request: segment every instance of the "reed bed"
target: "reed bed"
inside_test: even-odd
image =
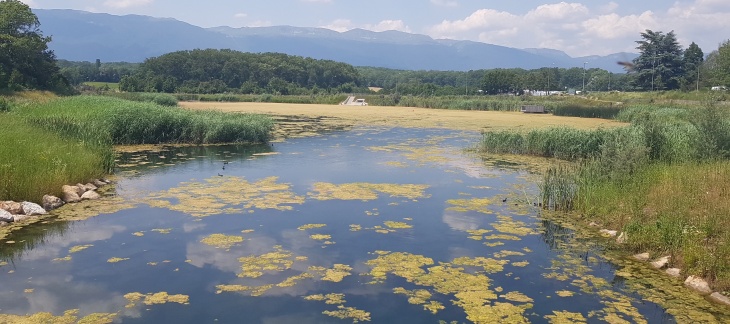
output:
[[[44,194],[59,194],[62,185],[86,181],[106,174],[114,161],[114,156],[111,147],[90,145],[86,142],[74,140],[59,136],[57,133],[27,124],[15,115],[7,113],[0,115],[0,150],[0,200],[13,200],[20,201],[25,200],[39,202]]]
[[[716,289],[726,291],[730,288],[730,217],[730,142],[730,113],[725,106],[707,105],[703,107],[664,108],[637,106],[622,110],[616,117],[621,120],[631,122],[630,126],[605,130],[578,131],[574,129],[558,128],[521,133],[515,132],[485,132],[480,147],[486,151],[536,155],[558,158],[574,162],[548,168],[540,185],[543,207],[563,211],[576,211],[584,217],[625,233],[627,240],[622,248],[635,252],[650,252],[656,256],[668,254],[672,256],[672,266],[680,267],[687,275],[700,275],[710,280]]]
[[[185,143],[206,144],[217,143],[264,142],[269,139],[269,134],[273,126],[273,120],[266,116],[250,114],[228,114],[212,111],[193,111],[172,107],[165,107],[152,103],[134,102],[116,98],[93,96],[79,96],[64,98],[24,110],[22,116],[28,122],[59,133],[88,142],[114,144],[112,145],[172,143]]]
[[[171,94],[161,93],[154,93],[132,92],[105,92],[104,95],[123,99],[132,101],[145,102],[149,102],[157,104],[163,106],[177,106],[178,100],[175,96]]]
[[[274,120],[267,116],[251,114],[229,114],[212,111],[192,111],[174,107],[165,107],[153,103],[137,102],[116,98],[96,96],[75,96],[39,102],[29,102],[13,107],[10,112],[0,112],[0,176],[0,200],[26,200],[38,202],[44,194],[58,194],[62,185],[87,181],[111,172],[114,166],[113,145],[124,144],[191,143],[196,144],[221,143],[258,143],[268,141]]]

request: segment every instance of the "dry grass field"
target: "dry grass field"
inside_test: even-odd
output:
[[[554,116],[549,114],[527,114],[516,112],[476,111],[396,107],[316,105],[294,104],[260,103],[181,102],[179,102],[182,107],[195,110],[212,109],[227,112],[239,112],[258,113],[270,115],[276,119],[294,130],[291,124],[304,122],[311,125],[305,128],[312,130],[340,129],[355,126],[383,126],[429,128],[441,128],[476,131],[509,129],[514,130],[527,130],[546,127],[565,126],[586,129],[621,126],[627,124],[603,119],[598,119]]]

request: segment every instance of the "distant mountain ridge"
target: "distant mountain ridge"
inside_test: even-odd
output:
[[[339,32],[323,28],[282,26],[233,28],[224,26],[211,28],[203,28],[173,19],[134,15],[120,16],[74,10],[46,9],[34,9],[45,35],[52,36],[53,40],[49,45],[59,59],[78,61],[92,61],[99,59],[104,62],[122,61],[131,62],[140,62],[147,58],[175,51],[202,48],[229,49],[252,52],[278,52],[294,55],[345,62],[357,66],[369,66],[408,70],[453,70],[460,71],[499,68],[582,67],[585,61],[588,68],[600,68],[615,72],[624,72],[616,61],[633,59],[638,54],[620,53],[607,56],[592,56],[573,58],[561,51],[549,49],[519,49],[477,42],[434,39],[428,36],[397,31],[376,32],[360,29]]]

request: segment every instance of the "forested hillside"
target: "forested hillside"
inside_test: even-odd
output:
[[[120,89],[124,91],[145,92],[155,92],[214,93],[231,92],[244,93],[301,94],[316,89],[325,89],[338,92],[349,92],[360,83],[359,75],[356,69],[351,65],[328,60],[318,60],[276,53],[247,53],[230,50],[207,49],[203,50],[179,51],[145,60],[133,74],[122,78],[120,82]]]

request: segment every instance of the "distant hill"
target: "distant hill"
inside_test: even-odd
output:
[[[459,71],[498,68],[519,68],[532,69],[542,67],[583,67],[583,61],[590,68],[600,68],[615,72],[624,72],[616,61],[633,59],[637,54],[622,53],[606,56],[593,56],[573,58],[560,51],[548,49],[518,49],[471,41],[435,40],[428,36],[394,31],[375,32],[361,29],[355,29],[342,33],[322,28],[281,26],[232,28],[228,27],[203,28],[173,19],[134,15],[119,16],[74,10],[57,10],[35,9],[45,35],[52,36],[53,40],[49,45],[59,58],[74,61],[94,61],[98,59],[105,62],[123,61],[128,62],[140,62],[147,58],[175,51],[202,48],[229,49],[252,52],[277,52],[321,59],[328,59],[347,63],[357,66],[368,66],[410,70],[454,70]]]

